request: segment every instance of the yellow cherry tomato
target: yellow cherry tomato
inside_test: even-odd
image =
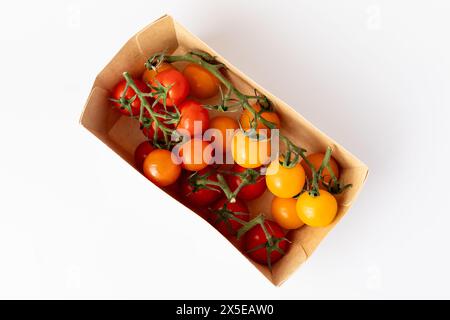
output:
[[[150,84],[152,83],[157,74],[163,71],[171,69],[174,69],[174,66],[169,63],[163,62],[158,66],[157,70],[150,69],[152,70],[147,69],[143,72],[142,76],[142,80],[147,83]]]
[[[225,116],[218,116],[211,119],[209,125],[210,129],[214,129],[218,130],[221,134],[221,139],[218,139],[217,142],[218,148],[219,146],[224,153],[230,150],[230,143],[227,143],[233,135],[235,130],[239,128],[237,121],[232,118]],[[227,137],[228,134],[228,139]]]
[[[245,168],[256,168],[262,166],[270,161],[270,157],[271,147],[270,140],[266,139],[258,139],[250,137],[241,130],[237,130],[232,139],[231,152],[233,158],[236,163],[241,166]]]
[[[289,198],[285,199],[285,198],[274,197],[272,201],[271,210],[273,219],[284,229],[295,229],[299,228],[304,225],[304,222],[299,218],[297,214],[296,207],[297,200],[294,198]]]
[[[334,196],[328,192],[324,190],[319,190],[320,195],[315,197],[311,196],[308,192],[305,192],[299,196],[296,204],[296,208],[298,216],[305,224],[314,227],[323,227],[327,226],[332,223],[336,216],[338,207],[337,202]]]
[[[206,69],[194,63],[191,63],[186,66],[183,72],[184,75],[188,81],[191,89],[191,94],[195,97],[201,99],[211,98],[217,94],[219,90],[219,80],[210,72]]]
[[[254,117],[252,112],[246,109],[242,113],[240,120],[241,125],[244,130],[248,130],[251,129],[252,122],[254,121]],[[265,111],[261,113],[261,117],[266,120],[275,124],[275,128],[280,128],[280,124],[281,122],[279,117],[277,113],[272,111]],[[256,127],[257,133],[264,133],[263,129],[267,129],[267,136],[270,137],[270,132],[268,127],[264,125],[261,121],[258,121]],[[261,107],[258,103],[253,105],[253,109],[257,112],[261,112]]]
[[[290,168],[285,167],[281,164],[279,158],[270,164],[267,169],[266,176],[266,183],[268,188],[271,193],[278,197],[283,198],[291,198],[299,194],[302,190],[305,183],[305,172],[302,166],[298,162],[294,167]]]

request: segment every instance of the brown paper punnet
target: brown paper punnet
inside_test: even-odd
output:
[[[316,128],[287,104],[260,86],[232,65],[198,38],[189,32],[171,17],[166,15],[155,21],[131,38],[100,73],[96,79],[80,120],[81,124],[133,166],[133,153],[137,145],[145,139],[140,130],[136,121],[122,116],[112,109],[108,99],[112,88],[122,77],[123,72],[128,71],[131,75],[139,77],[144,70],[144,64],[147,58],[154,53],[165,50],[169,53],[182,53],[194,49],[203,50],[214,56],[228,67],[227,75],[237,88],[245,93],[253,94],[253,87],[272,100],[282,120],[283,126],[282,130],[293,142],[305,148],[311,152],[324,150],[328,146],[333,147],[333,156],[339,163],[342,169],[341,174],[343,182],[353,184],[353,187],[338,197],[339,209],[337,218],[331,225],[324,228],[314,228],[305,226],[290,233],[291,246],[288,252],[274,267],[272,273],[264,266],[254,264],[273,284],[279,285],[287,279],[314,251],[325,236],[339,221],[347,211],[360,191],[367,176],[368,170],[367,166],[329,137]],[[252,215],[263,213],[270,217],[270,206],[272,195],[267,191],[262,197],[248,204]]]

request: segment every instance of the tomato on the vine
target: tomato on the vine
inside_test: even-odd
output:
[[[234,203],[230,203],[227,198],[222,198],[213,205],[210,209],[210,214],[208,219],[217,230],[222,234],[227,237],[231,236],[236,235],[237,231],[242,227],[242,223],[239,222],[239,220],[234,220],[232,216],[233,216],[243,221],[248,222],[249,220],[249,211],[247,205],[243,202],[237,199]]]
[[[153,140],[155,136],[155,130],[157,130],[157,139],[158,141],[162,141],[164,139],[164,135],[163,131],[159,128],[157,126],[154,120],[148,127],[143,127],[142,131],[145,136],[151,140]],[[169,124],[165,123],[166,120],[162,117],[157,117],[161,124],[165,126],[166,128],[170,129],[174,129],[174,124]],[[159,114],[164,114],[164,109],[163,105],[159,104],[156,104],[153,108],[153,110]],[[174,108],[172,107],[167,107],[168,112],[175,112]],[[151,118],[147,111],[144,112],[144,113],[146,117],[151,119]],[[170,141],[170,136],[168,133],[168,138]]]
[[[210,98],[214,96],[218,93],[219,89],[219,80],[210,72],[206,69],[196,64],[192,63],[186,66],[183,72],[189,83],[191,90],[192,95],[197,98],[202,99]]]
[[[296,210],[299,217],[304,223],[310,226],[315,227],[324,227],[330,224],[334,220],[337,213],[338,206],[335,197],[327,191],[320,189],[319,191],[320,195],[316,196],[312,196],[307,192],[302,193],[299,197],[296,204]]]
[[[293,198],[284,198],[274,197],[272,201],[271,208],[272,217],[282,228],[287,229],[295,229],[299,228],[304,225],[304,222],[298,217],[296,207],[297,199]]]
[[[255,138],[250,136],[245,132],[241,130],[237,130],[232,139],[231,151],[234,161],[241,166],[245,168],[257,168],[265,164],[270,161],[271,145],[270,140],[266,139]]]
[[[187,80],[182,73],[175,69],[168,69],[157,74],[152,82],[152,86],[157,87],[161,85],[167,90],[166,101],[166,106],[171,106],[175,105],[177,106],[186,99],[190,91],[189,84]],[[163,99],[162,92],[156,96],[160,103],[163,103]]]
[[[212,154],[213,150],[209,143],[197,138],[193,138],[184,143],[180,148],[180,154],[182,162],[182,167],[187,170],[192,171],[198,171],[203,169],[207,167],[212,161]]]
[[[318,152],[320,153],[315,153],[311,154],[306,157],[312,165],[316,171],[319,169],[322,163],[325,156],[325,155],[326,154]],[[340,174],[339,167],[336,161],[333,157],[330,157],[329,164],[333,172],[337,179],[339,179]],[[311,168],[308,166],[304,160],[301,163],[305,171],[307,177],[310,179],[312,178],[312,173]],[[324,182],[329,183],[331,179],[331,176],[329,171],[326,167],[322,172],[322,174]]]
[[[134,156],[136,169],[137,168],[139,171],[143,171],[143,164],[147,156],[154,150],[154,146],[148,141],[143,141],[145,142],[140,143],[135,150]]]
[[[245,250],[251,259],[260,264],[268,265],[269,261],[268,257],[270,257],[270,264],[272,265],[282,258],[283,254],[275,249],[277,248],[285,253],[288,248],[288,241],[284,237],[284,233],[278,224],[269,220],[265,220],[264,225],[273,243],[273,248],[270,248],[268,241],[269,241],[260,223],[258,224],[247,232],[245,235]]]
[[[206,188],[195,188],[191,183],[189,179],[190,174],[186,174],[183,178],[181,184],[181,188],[180,192],[183,199],[186,204],[190,206],[197,207],[205,207],[211,204],[221,197],[222,191],[219,187],[213,186],[206,186]],[[213,173],[207,177],[207,179],[216,182],[218,181],[216,173]],[[201,177],[209,172],[210,168],[206,168],[196,173]]]
[[[264,193],[266,189],[265,176],[261,175],[257,178],[255,183],[246,185],[238,192],[237,197],[238,198],[246,201],[253,200],[260,197]],[[225,178],[232,192],[234,192],[242,182],[242,180],[240,176],[232,174],[226,174]],[[231,169],[232,172],[239,174],[245,172],[247,169],[235,164]]]
[[[261,111],[261,105],[257,103],[253,105],[253,109],[258,113],[260,112],[262,118],[274,124],[275,128],[280,128],[281,122],[279,117],[277,113],[273,111]],[[256,120],[252,112],[246,109],[245,108],[241,115],[240,120],[241,125],[244,130],[248,130],[252,128],[252,123]],[[271,137],[270,136],[270,132],[269,128],[260,121],[262,120],[258,120],[256,126],[256,130],[260,133],[264,133],[263,129],[267,130],[267,136]]]
[[[162,149],[156,149],[149,154],[144,161],[143,166],[143,171],[145,176],[150,180],[160,187],[164,187],[172,184],[176,182],[181,173],[181,166],[173,162],[172,158],[172,154],[170,151]]]
[[[158,73],[171,69],[175,69],[173,65],[169,63],[163,62],[158,66],[156,70],[152,69],[147,69],[143,72],[142,76],[142,80],[147,83],[151,84],[154,79]]]
[[[188,133],[192,137],[195,135],[200,135],[209,128],[209,117],[208,110],[203,107],[200,103],[194,100],[186,100],[180,104],[179,108],[180,116],[181,114],[180,120],[177,126],[177,130],[182,130],[186,133]]]
[[[215,136],[214,141],[217,145],[218,149],[223,151],[224,153],[229,151],[231,146],[231,140],[233,136],[235,131],[239,128],[238,122],[234,119],[230,117],[224,116],[217,116],[210,120],[210,129],[216,129],[218,135],[220,132],[220,136]]]
[[[302,191],[305,181],[305,173],[303,167],[298,163],[291,168],[289,168],[281,164],[280,163],[279,158],[270,164],[267,169],[266,176],[266,183],[269,190],[272,193],[276,196],[282,198],[291,198],[297,195]]]
[[[126,106],[117,101],[113,101],[113,104],[120,113],[127,116],[136,116],[140,114],[141,100],[136,95],[136,93],[129,85],[124,95],[124,91],[127,85],[127,81],[123,79],[115,86],[112,92],[111,98],[115,100],[119,100],[123,97],[129,102],[129,107]],[[133,79],[134,82],[139,90],[143,92],[148,92],[151,90],[145,83],[138,79]]]

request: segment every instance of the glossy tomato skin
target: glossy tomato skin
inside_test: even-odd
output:
[[[262,166],[270,161],[271,149],[271,144],[269,139],[255,139],[249,136],[242,130],[237,130],[234,135],[232,139],[231,148],[231,153],[233,158],[236,163],[245,168],[257,168]]]
[[[184,203],[190,207],[199,208],[206,207],[210,205],[219,199],[223,193],[220,189],[216,187],[212,187],[212,189],[199,189],[195,192],[193,187],[190,183],[188,179],[191,174],[190,172],[186,173],[182,180],[181,184],[180,193]],[[199,176],[205,174],[211,169],[206,168],[198,172]],[[212,174],[207,178],[213,181],[217,181],[217,177],[216,174]]]
[[[176,182],[181,173],[181,166],[173,162],[171,152],[167,150],[160,149],[156,149],[149,154],[146,158],[143,165],[143,171],[145,176],[151,181],[160,187],[165,187],[170,185]]]
[[[271,193],[278,197],[283,198],[291,198],[299,194],[302,190],[305,183],[305,173],[303,168],[298,162],[293,168],[288,168],[282,165],[278,159],[271,163],[268,167],[265,178],[266,180],[267,187]]]
[[[164,140],[164,135],[162,130],[158,128],[157,127],[154,121],[153,121],[149,127],[144,127],[142,130],[143,134],[149,139],[153,141],[155,133],[155,130],[157,130],[157,140],[160,141]],[[164,114],[164,107],[160,104],[156,104],[153,108],[154,111],[160,114]],[[157,117],[159,121],[163,122],[163,125],[170,129],[174,129],[174,125],[172,124],[165,124],[164,121],[166,120],[160,117]],[[168,112],[175,112],[175,109],[171,107],[167,107]],[[145,113],[146,117],[150,118],[150,116],[147,111]],[[168,136],[169,141],[170,140],[170,136]]]
[[[247,232],[245,235],[245,244],[244,242],[245,251],[248,252],[249,257],[256,262],[264,265],[268,265],[267,256],[268,258],[267,250],[265,247],[249,252],[251,250],[260,245],[267,243],[267,239],[261,225],[258,224]],[[264,223],[265,226],[270,235],[277,238],[284,238],[284,233],[280,226],[274,222],[267,219]],[[271,266],[272,265],[282,258],[282,254],[276,251],[272,251],[270,255]],[[288,246],[288,240],[283,240],[278,243],[278,247],[286,253]]]
[[[196,64],[192,63],[186,66],[183,72],[188,81],[190,85],[192,95],[197,98],[202,99],[210,98],[214,96],[218,93],[219,89],[219,81],[214,75],[204,68]]]
[[[136,149],[134,155],[136,168],[140,171],[143,171],[143,164],[145,159],[154,149],[153,145],[148,141],[143,141],[145,142],[140,143]]]
[[[265,178],[262,175],[257,178],[256,183],[247,185],[242,188],[237,195],[237,198],[247,201],[253,200],[258,198],[265,192],[266,188]],[[240,177],[236,175],[228,174],[225,177],[225,178],[231,190],[232,191],[236,190],[242,181]],[[247,169],[235,164],[231,169],[231,171],[237,173],[242,173]]]
[[[299,228],[305,224],[299,217],[297,213],[296,207],[297,199],[293,198],[282,198],[274,197],[272,201],[271,208],[272,217],[282,228],[290,230],[291,229],[295,229]]]
[[[320,195],[315,197],[311,196],[308,192],[305,192],[299,196],[296,206],[297,213],[299,218],[306,224],[313,227],[323,227],[327,226],[333,222],[336,216],[338,208],[337,202],[334,196],[327,191],[321,189],[319,191]]]
[[[169,88],[166,100],[166,106],[171,106],[175,105],[178,106],[184,101],[189,94],[190,90],[189,84],[187,80],[182,73],[175,69],[168,69],[161,72],[156,75],[152,85],[156,87],[160,84],[165,88]],[[161,96],[158,102],[163,103]]]
[[[231,219],[221,218],[220,214],[214,213],[217,211],[223,209],[225,204],[228,211],[234,213],[236,217],[248,223],[249,219],[249,210],[247,206],[244,202],[237,199],[235,203],[229,203],[227,198],[224,197],[215,203],[211,208],[208,220],[210,221],[213,226],[215,226],[218,231],[226,237],[235,236],[237,232],[242,226],[242,224],[235,220]]]
[[[169,63],[163,62],[156,70],[152,69],[147,69],[143,72],[142,76],[142,80],[146,83],[147,83],[151,84],[158,73],[162,72],[169,69],[176,69]]]
[[[209,128],[209,117],[208,110],[203,107],[200,103],[194,100],[189,99],[180,104],[179,109],[181,117],[177,127],[178,130],[182,130],[181,134],[188,133],[192,137],[195,135],[200,135]],[[196,128],[198,132],[194,132]]]
[[[119,102],[113,102],[113,104],[120,113],[127,116],[136,116],[140,114],[141,103],[140,99],[137,97],[131,104],[131,115],[128,109],[122,107]],[[111,98],[117,100],[121,98],[126,86],[127,82],[123,79],[113,89]],[[140,91],[145,92],[149,92],[150,90],[148,86],[145,83],[138,79],[133,79],[136,85]],[[124,97],[128,100],[133,98],[136,94],[134,90],[129,86]]]

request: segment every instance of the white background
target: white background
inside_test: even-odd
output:
[[[1,58],[0,175],[0,298],[7,298],[311,298],[449,298],[450,274],[449,146],[450,90],[449,1],[354,0],[350,1],[128,1],[3,1],[0,10]],[[169,197],[163,197],[141,176],[77,123],[95,76],[131,35],[164,13],[169,13],[260,84],[293,106],[302,114],[368,164],[371,171],[365,188],[348,214],[326,239],[310,260],[280,288],[275,288],[214,230]]]

